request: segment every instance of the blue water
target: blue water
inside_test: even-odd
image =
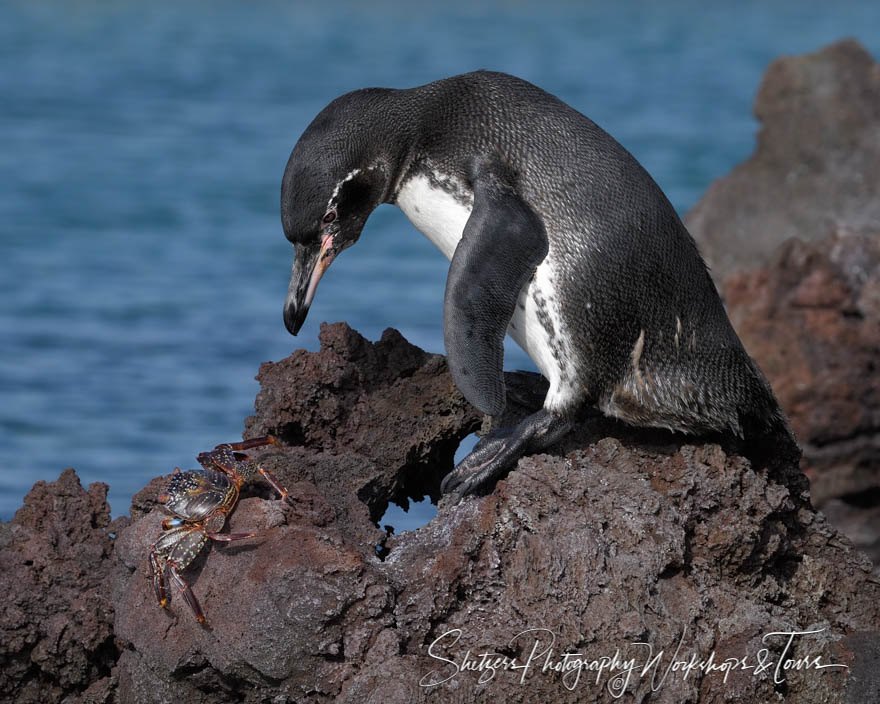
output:
[[[258,387],[253,378],[261,361],[281,359],[298,346],[316,350],[318,322],[344,320],[373,340],[389,325],[426,350],[442,351],[441,308],[446,262],[393,207],[383,206],[372,216],[358,245],[338,259],[325,277],[299,338],[287,335],[280,315],[293,251],[281,233],[278,212],[279,180],[291,147],[316,112],[341,92],[369,85],[405,87],[481,67],[513,72],[555,93],[609,130],[643,162],[682,213],[692,206],[711,182],[751,153],[756,126],[750,109],[762,72],[776,55],[814,50],[842,36],[856,36],[876,55],[880,52],[880,3],[735,2],[728,6],[693,2],[445,2],[442,8],[422,8],[413,3],[176,2],[172,3],[6,2],[0,3],[0,519],[9,519],[34,481],[55,479],[64,467],[75,466],[84,482],[107,481],[114,514],[126,513],[132,492],[177,465],[192,467],[197,452],[239,438]],[[508,366],[528,367],[524,354],[510,347]]]

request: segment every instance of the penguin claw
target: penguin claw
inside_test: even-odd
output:
[[[441,484],[441,492],[445,494],[456,493],[456,502],[465,496],[471,493],[484,484],[499,476],[509,466],[504,462],[500,460],[506,448],[512,429],[502,429],[482,438],[470,453],[446,476]],[[515,463],[516,457],[511,465]]]
[[[471,452],[446,476],[441,484],[441,493],[451,495],[453,503],[460,501],[464,496],[475,493],[482,488],[487,488],[514,467],[524,455],[544,450],[562,438],[572,427],[570,422],[554,416],[542,409],[528,417],[513,428],[504,428],[493,431],[480,440]]]

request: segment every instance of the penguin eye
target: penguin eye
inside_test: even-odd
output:
[[[323,216],[322,221],[323,224],[328,224],[333,222],[336,218],[336,210],[330,210]]]

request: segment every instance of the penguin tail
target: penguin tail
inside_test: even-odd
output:
[[[788,420],[779,405],[769,386],[761,375],[761,381],[764,381],[766,392],[760,395],[760,403],[741,419],[744,438],[743,447],[743,454],[752,464],[755,470],[766,468],[771,479],[776,482],[787,487],[793,500],[797,506],[810,507],[809,480],[800,467],[802,449]]]

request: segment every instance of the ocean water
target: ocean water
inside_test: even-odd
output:
[[[854,36],[880,56],[880,2],[735,2],[449,2],[424,8],[413,3],[172,2],[6,2],[0,4],[0,519],[9,519],[35,480],[54,480],[64,467],[74,466],[84,482],[107,481],[114,515],[126,514],[132,493],[175,466],[194,467],[197,452],[240,437],[258,387],[253,378],[261,361],[281,359],[296,348],[316,349],[319,322],[344,320],[372,340],[392,326],[426,350],[442,352],[441,306],[447,261],[390,205],[376,210],[356,247],[344,253],[327,273],[299,337],[288,336],[280,317],[292,256],[277,215],[280,181],[290,149],[311,119],[327,102],[345,91],[370,85],[406,87],[482,67],[515,73],[556,94],[606,128],[640,159],[683,214],[712,182],[751,154],[756,127],[750,108],[763,71],[776,55],[812,51],[843,36]],[[514,346],[507,348],[509,368],[530,368],[529,360]]]

